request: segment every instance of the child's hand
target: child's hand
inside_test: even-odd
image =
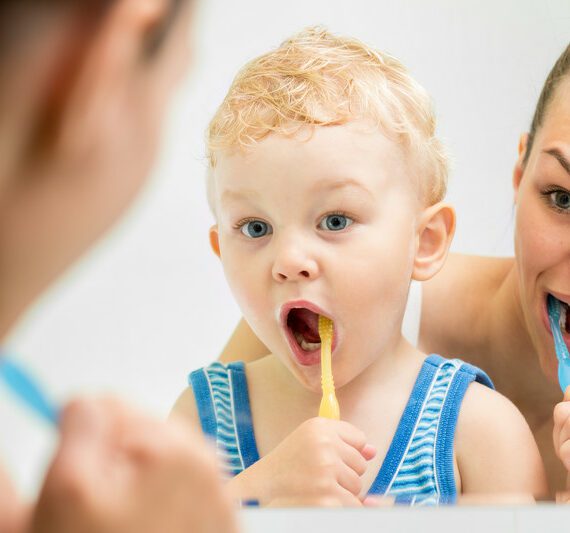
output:
[[[366,471],[367,461],[373,458],[376,453],[375,449],[366,443],[365,435],[349,423],[321,418],[313,418],[303,423],[278,445],[275,449],[230,482],[230,488],[236,497],[248,499],[255,498],[263,505],[288,506],[358,506],[362,504],[359,497],[362,487],[360,476]]]
[[[570,386],[566,390],[563,401],[557,404],[554,409],[554,424],[553,437],[554,447],[557,455],[562,462],[569,473],[570,473]]]
[[[197,532],[235,533],[236,529],[229,496],[224,491],[217,469],[216,459],[201,436],[180,423],[166,423],[149,417],[113,400],[82,400],[73,403],[64,410],[61,422],[61,443],[47,475],[33,518],[30,532],[89,533]]]

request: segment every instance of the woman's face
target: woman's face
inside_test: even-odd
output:
[[[524,318],[543,371],[552,381],[557,379],[557,362],[552,334],[549,324],[546,305],[547,296],[551,294],[566,306],[570,305],[570,75],[557,87],[553,99],[547,107],[542,126],[537,130],[528,160],[525,166],[519,161],[514,176],[516,211],[515,249]],[[562,331],[566,344],[570,349],[570,311]]]

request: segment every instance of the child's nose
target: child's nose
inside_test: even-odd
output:
[[[293,247],[287,247],[280,250],[275,260],[272,271],[274,279],[279,282],[310,280],[316,278],[318,274],[318,266],[317,262],[301,249]]]

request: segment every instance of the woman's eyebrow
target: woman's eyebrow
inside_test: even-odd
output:
[[[551,148],[553,149],[544,150],[544,152],[556,158],[560,164],[570,176],[570,161],[563,155],[562,151],[557,148]]]

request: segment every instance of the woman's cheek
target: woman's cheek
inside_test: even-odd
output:
[[[540,261],[543,253],[544,241],[544,233],[546,229],[542,220],[542,215],[538,206],[532,204],[527,198],[523,198],[517,210],[516,241],[518,257],[521,261],[521,265],[526,273],[534,273],[539,267],[535,264]]]

